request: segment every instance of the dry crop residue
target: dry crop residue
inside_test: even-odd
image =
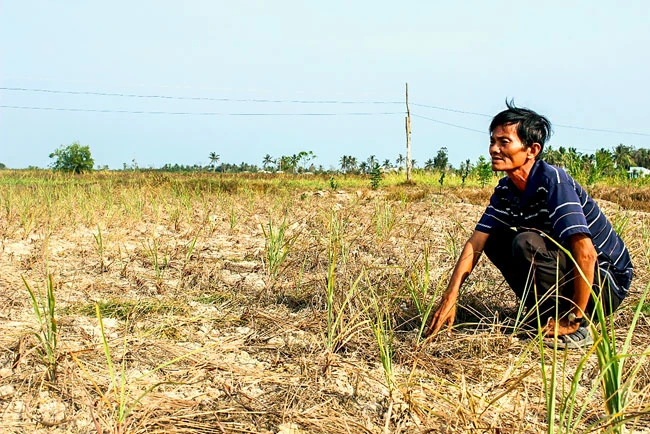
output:
[[[36,214],[33,226],[24,225],[17,216],[2,223],[4,234],[0,254],[0,294],[3,308],[0,320],[0,399],[2,432],[239,432],[272,433],[494,432],[542,432],[546,427],[538,347],[508,333],[517,306],[502,278],[487,261],[481,261],[461,297],[455,334],[417,347],[419,323],[416,299],[425,304],[443,289],[458,254],[486,205],[463,199],[463,194],[424,194],[416,201],[390,200],[382,194],[365,190],[275,195],[246,192],[179,195],[161,190],[123,191],[111,204],[81,205],[60,204],[59,215]],[[38,324],[23,279],[44,294],[47,274],[53,274],[58,331],[56,383],[46,381]],[[647,281],[647,214],[636,211],[629,212],[626,236],[639,271],[633,290],[638,295]],[[371,331],[378,318],[376,308],[391,320],[382,335],[391,360],[390,373],[380,357],[382,344]],[[603,414],[601,397],[593,393],[583,427]],[[589,366],[579,392],[584,397],[597,382],[597,367]],[[628,324],[633,298],[617,319],[622,329]],[[275,257],[268,253],[272,240],[281,243]],[[647,406],[647,399],[633,390],[634,402]],[[637,335],[647,336],[649,324],[644,320]],[[275,276],[268,271],[271,261],[280,261]],[[284,239],[268,240],[268,233],[278,234],[282,227]],[[580,355],[569,354],[568,365],[575,367]],[[650,382],[644,370],[639,388]],[[607,212],[617,212],[616,204],[607,203]],[[96,302],[103,321],[95,314]]]

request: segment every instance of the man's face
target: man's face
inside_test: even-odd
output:
[[[520,168],[530,161],[534,161],[535,156],[532,151],[531,147],[526,148],[517,134],[517,124],[509,124],[496,127],[491,134],[489,152],[491,157],[492,169],[495,171],[513,172]]]

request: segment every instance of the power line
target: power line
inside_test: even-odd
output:
[[[28,110],[58,111],[73,112],[109,113],[130,114],[172,115],[187,115],[210,116],[362,116],[385,115],[403,115],[405,112],[354,112],[332,113],[235,113],[213,112],[177,112],[155,111],[139,111],[123,110],[101,109],[68,108],[50,107],[20,106],[6,105],[0,105],[0,108]]]
[[[116,93],[92,91],[77,91],[35,88],[13,87],[0,87],[4,91],[45,93],[56,94],[102,96],[150,99],[225,102],[256,103],[279,103],[314,104],[403,104],[403,101],[365,101],[343,100],[293,100],[271,99],[195,97],[163,95],[149,95],[125,93]],[[329,113],[290,113],[284,114],[250,113],[180,112],[110,110],[94,109],[72,109],[41,107],[9,106],[0,106],[4,108],[60,111],[116,113],[143,114],[195,115],[214,116],[261,116],[265,115],[284,116],[319,116],[393,114],[399,113],[347,113],[343,114]],[[650,133],[609,129],[593,128],[563,124],[552,124],[556,127],[587,131],[650,137]],[[450,112],[491,118],[489,114],[456,109],[448,107],[427,104],[411,103],[415,106]],[[414,115],[431,121],[470,131],[480,131],[471,128],[422,116]]]
[[[415,117],[431,121],[433,122],[442,124],[465,130],[476,132],[482,134],[486,134],[486,131],[483,131],[451,123],[442,121],[435,119],[415,114],[410,114]]]
[[[627,131],[608,129],[602,129],[585,127],[568,125],[564,124],[552,123],[553,128],[554,127],[573,129],[596,132],[601,132],[617,134],[631,135],[635,135],[647,137],[650,137],[650,133]],[[440,106],[420,104],[412,104],[415,106],[430,108],[443,111],[472,115],[490,118],[494,116],[483,113],[459,110]]]
[[[564,128],[583,130],[587,131],[600,132],[612,133],[616,134],[635,135],[647,137],[650,137],[649,133],[638,132],[626,131],[622,131],[606,129],[600,129],[575,126],[559,124],[553,124],[553,126]]]
[[[416,106],[428,108],[432,108],[438,110],[457,113],[474,115],[484,117],[491,117],[493,116],[487,114],[462,110],[454,109],[446,107],[430,105],[420,104],[416,103],[412,103],[413,106]]]
[[[89,91],[76,91],[11,87],[0,87],[0,90],[20,92],[28,92],[57,94],[80,95],[103,96],[120,97],[146,99],[160,99],[177,100],[200,101],[227,102],[243,102],[266,103],[285,103],[308,104],[403,104],[403,101],[356,101],[334,100],[291,100],[269,99],[252,99],[230,98],[198,97],[173,96],[167,95],[149,95],[122,93],[116,93]]]

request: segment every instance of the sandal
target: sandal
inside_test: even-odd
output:
[[[585,348],[594,343],[593,339],[589,330],[587,327],[581,326],[578,330],[570,334],[557,337],[557,348],[562,349],[576,349]],[[545,345],[552,347],[554,346],[554,338],[544,338]]]

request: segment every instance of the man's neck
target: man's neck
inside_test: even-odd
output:
[[[530,173],[534,165],[536,160],[532,159],[534,160],[529,160],[526,164],[514,170],[506,172],[508,176],[513,183],[517,189],[523,192],[525,190]]]

